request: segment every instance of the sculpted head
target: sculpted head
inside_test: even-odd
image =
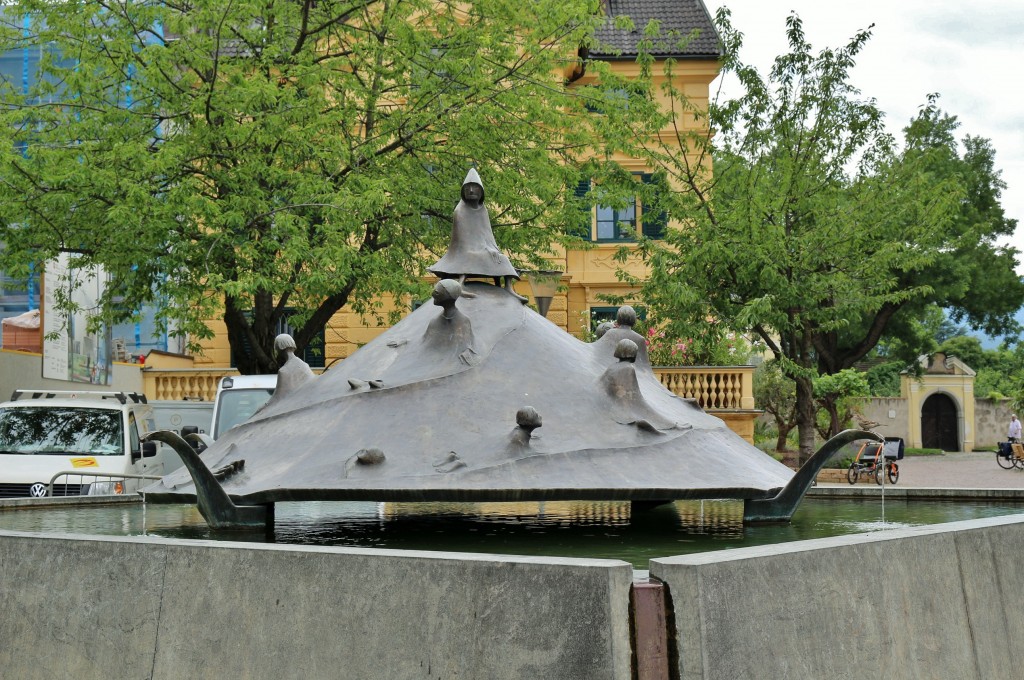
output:
[[[296,348],[296,343],[290,334],[279,334],[275,339],[274,343],[275,351],[279,353],[288,350],[294,351]]]
[[[454,306],[455,302],[462,293],[462,286],[457,280],[451,279],[443,279],[436,284],[432,292],[432,296],[435,305],[440,306],[447,309]]]
[[[621,327],[631,327],[636,324],[637,316],[635,309],[629,305],[623,305],[617,310],[616,319],[617,324]]]
[[[629,339],[620,339],[616,345],[614,352],[614,356],[621,361],[630,362],[635,362],[638,351],[638,347],[636,343]]]
[[[461,192],[461,197],[463,201],[475,207],[483,202],[484,196],[484,191],[481,179],[475,169],[471,168],[464,180]]]

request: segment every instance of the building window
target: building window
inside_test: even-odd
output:
[[[621,208],[615,208],[607,206],[596,206],[596,238],[597,242],[620,241],[630,241],[635,240],[637,235],[636,222],[636,201],[634,197],[629,200],[629,204]]]
[[[613,90],[609,90],[603,93],[596,92],[597,96],[588,97],[585,101],[585,107],[588,112],[600,115],[606,115],[609,111],[616,112],[624,112],[629,110],[630,92],[624,88],[618,88]]]
[[[595,208],[592,204],[582,212],[580,236],[596,242],[624,242],[635,241],[641,233],[645,238],[660,239],[664,237],[668,216],[666,211],[658,207],[658,198],[665,189],[662,178],[648,173],[634,173],[634,177],[645,186],[637,192],[641,195],[631,197],[626,205],[616,207],[599,205]],[[590,180],[583,180],[577,186],[574,193],[576,199],[585,199],[591,187]]]
[[[595,333],[599,325],[606,322],[615,323],[619,307],[617,306],[599,306],[590,308],[590,330]],[[646,320],[646,308],[637,306],[634,306],[637,316],[638,322]]]

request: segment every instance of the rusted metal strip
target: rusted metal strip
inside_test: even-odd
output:
[[[634,657],[633,677],[637,680],[670,680],[670,668],[666,589],[664,584],[656,579],[648,578],[633,582],[631,592],[631,628]]]

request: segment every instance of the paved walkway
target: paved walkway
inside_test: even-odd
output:
[[[1018,468],[1004,469],[997,464],[994,452],[977,452],[971,453],[957,452],[928,456],[908,456],[899,462],[900,470],[898,487],[911,488],[1020,489],[1024,489],[1024,470]]]

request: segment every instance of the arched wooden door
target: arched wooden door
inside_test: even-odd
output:
[[[937,448],[946,451],[960,451],[960,444],[958,436],[958,412],[956,404],[948,395],[937,393],[929,396],[923,404],[921,426],[923,448]]]

